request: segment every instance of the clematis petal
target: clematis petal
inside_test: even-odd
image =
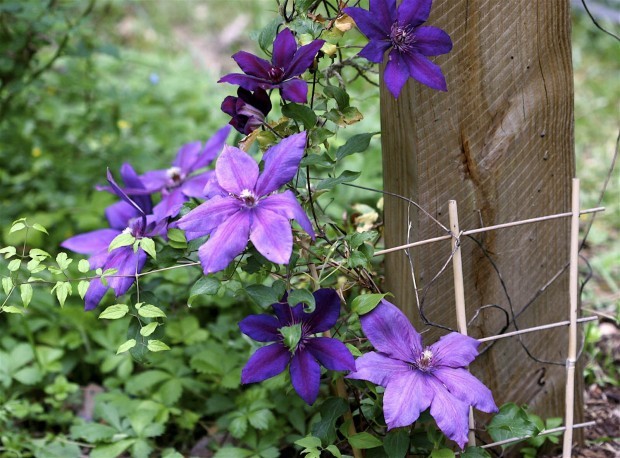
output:
[[[355,360],[345,344],[338,340],[333,338],[321,337],[316,337],[308,340],[305,345],[305,350],[309,351],[323,366],[330,370],[347,371],[355,370]]]
[[[295,52],[294,56],[285,69],[285,75],[283,79],[288,79],[303,74],[313,63],[316,55],[326,41],[322,40],[315,40],[310,43],[301,47]]]
[[[157,221],[160,221],[170,217],[176,217],[184,203],[188,200],[180,187],[175,188],[165,195],[163,195],[161,201],[154,207],[153,212]]]
[[[256,184],[256,191],[258,195],[263,196],[275,191],[288,182],[293,179],[298,170],[300,162],[303,157],[306,143],[306,132],[302,132],[288,137],[266,151],[263,157],[264,165],[264,169]]]
[[[125,191],[131,198],[146,214],[150,214],[152,210],[152,203],[149,190],[148,192],[145,187],[140,178],[133,168],[129,163],[123,163],[120,169],[120,173],[123,180],[124,184],[127,189]],[[123,197],[117,193],[122,199]]]
[[[137,201],[129,197],[129,196],[115,181],[113,177],[109,168],[107,170],[107,178],[109,183],[111,187],[112,192],[122,199],[126,203],[134,208],[140,215],[144,216],[148,213],[152,213],[150,208],[143,207],[140,203],[142,200]],[[148,209],[148,212],[144,210]]]
[[[141,175],[140,174],[140,179],[144,185],[147,190],[151,192],[157,192],[165,188],[168,180],[167,174],[166,170],[155,170],[153,171],[149,171]]]
[[[302,104],[307,102],[307,96],[308,86],[307,82],[297,77],[283,82],[278,85],[281,91],[281,95],[282,99],[297,103],[302,103]]]
[[[389,54],[387,63],[384,74],[384,80],[387,87],[394,97],[397,99],[409,76],[410,71],[407,60],[406,62],[400,52],[395,49],[392,49]],[[407,56],[408,59],[411,56]]]
[[[441,431],[449,438],[457,443],[462,450],[465,444],[468,440],[468,429],[469,405],[450,393],[438,380],[432,377],[427,377],[427,384],[429,388],[433,390],[434,394],[431,405],[430,413],[435,420]]]
[[[477,348],[480,344],[476,339],[454,332],[443,336],[435,343],[429,347],[433,354],[434,367],[445,366],[455,368],[468,366],[473,361],[478,354]]]
[[[296,220],[301,227],[314,239],[315,235],[312,225],[305,212],[295,197],[291,190],[286,190],[285,192],[269,196],[262,200],[260,204],[261,208],[265,208],[277,213],[287,218]]]
[[[238,200],[231,197],[214,196],[185,215],[178,221],[178,227],[186,232],[186,237],[190,240],[209,234],[234,214],[240,211],[242,205]]]
[[[336,291],[330,288],[322,288],[313,293],[315,300],[316,308],[310,313],[304,313],[302,320],[307,324],[309,334],[324,332],[332,328],[336,323],[340,313],[341,303],[341,299]]]
[[[482,411],[489,413],[498,411],[497,407],[493,399],[492,392],[480,381],[465,369],[461,368],[456,368],[440,367],[433,370],[432,375],[438,379],[449,391],[453,396]]]
[[[269,260],[278,264],[287,264],[291,257],[293,242],[292,231],[289,220],[285,217],[268,209],[264,209],[259,206],[254,208],[253,217],[250,234],[250,239],[258,251]]]
[[[312,405],[315,401],[318,395],[320,384],[320,367],[318,363],[309,352],[297,350],[291,361],[290,368],[291,381],[294,388],[299,395],[307,404]]]
[[[391,46],[391,42],[388,40],[371,40],[359,53],[360,56],[363,57],[372,62],[379,63],[383,62],[385,53]]]
[[[117,273],[113,276],[108,278],[108,284],[114,291],[117,297],[127,292],[135,280],[135,274],[140,272],[144,266],[147,256],[145,252],[141,249],[134,253],[132,246],[126,246],[117,248],[110,253],[103,270],[112,268],[117,269]]]
[[[278,343],[276,343],[258,349],[250,358],[242,370],[241,377],[241,383],[245,384],[259,382],[275,376],[284,371],[290,360],[290,354],[287,348]]]
[[[196,160],[191,166],[191,171],[195,171],[207,166],[219,155],[223,148],[230,131],[230,126],[226,125],[218,130],[206,143],[200,154]]]
[[[250,53],[243,51],[239,51],[232,56],[232,57],[244,73],[248,75],[264,78],[268,78],[268,73],[272,66],[270,62]]]
[[[280,335],[278,329],[280,326],[279,321],[273,316],[261,314],[262,315],[252,315],[248,316],[239,322],[239,327],[242,333],[247,335],[253,339],[260,342],[270,342],[277,341]]]
[[[368,352],[355,360],[356,370],[348,375],[347,378],[362,380],[366,380],[381,386],[385,387],[390,379],[394,376],[400,373],[406,373],[411,372],[411,366],[405,362],[391,358],[381,353],[373,352]]]
[[[374,21],[379,24],[383,31],[390,31],[391,27],[397,20],[397,15],[396,0],[370,0],[369,5],[369,12]],[[407,1],[403,2],[407,4]]]
[[[210,178],[207,182],[203,191],[203,195],[207,197],[207,198],[211,198],[217,196],[228,196],[228,194],[219,184],[217,180],[217,176],[213,173]]]
[[[391,29],[391,23],[385,27],[382,22],[376,21],[376,15],[362,8],[354,7],[348,7],[343,9],[344,12],[352,18],[359,29],[369,40],[383,40],[389,37],[390,27]]]
[[[173,166],[178,167],[186,174],[190,173],[193,169],[192,167],[193,163],[197,160],[201,152],[202,148],[202,143],[199,141],[195,141],[193,142],[187,143],[180,147],[175,158],[172,163]]]
[[[247,212],[239,211],[229,217],[219,224],[216,230],[212,232],[210,237],[205,244],[200,247],[198,255],[205,274],[216,272],[225,269],[232,260],[246,248],[250,231],[250,216]]]
[[[226,75],[218,80],[218,84],[223,82],[231,84],[238,85],[243,88],[249,91],[254,91],[260,88],[265,89],[272,89],[278,86],[263,78],[242,74],[236,73]]]
[[[237,148],[225,145],[223,151],[217,161],[215,171],[219,185],[227,192],[239,195],[245,190],[254,190],[259,172],[258,164],[253,158],[243,151]]]
[[[96,279],[91,280],[88,288],[84,298],[85,302],[85,310],[87,311],[92,310],[97,307],[101,300],[104,296],[108,289],[108,287],[103,285],[99,278],[94,278]]]
[[[419,82],[433,89],[444,91],[447,91],[447,85],[442,72],[439,66],[432,62],[421,54],[416,53],[412,53],[404,57],[410,76]]]
[[[123,230],[129,226],[129,221],[134,218],[140,216],[140,213],[131,205],[123,201],[121,201],[106,207],[105,211],[106,217],[111,227],[118,230]]]
[[[297,323],[301,322],[303,318],[305,313],[301,304],[293,307],[290,307],[287,302],[287,296],[286,292],[284,297],[280,302],[272,304],[272,307],[276,315],[281,326],[288,326],[293,323]]]
[[[415,49],[421,54],[425,56],[434,56],[447,53],[451,51],[453,46],[450,36],[444,31],[438,28],[428,26],[430,27],[418,27],[415,31],[416,40],[415,45]]]
[[[420,334],[415,330],[405,315],[394,305],[383,299],[377,307],[371,312],[361,317],[361,322],[363,330],[366,335],[375,348],[388,356],[407,362],[413,362],[422,351],[422,342]]]
[[[186,179],[181,185],[180,187],[184,195],[189,197],[204,198],[206,194],[204,193],[205,187],[209,181],[214,175],[214,171],[206,171],[204,172]]]
[[[427,383],[427,376],[419,371],[411,370],[407,372],[396,372],[389,379],[385,390],[383,403],[385,419],[389,429],[406,426],[410,425],[417,420],[421,412],[427,409],[433,401],[434,393]]]
[[[100,229],[71,237],[60,244],[63,248],[71,250],[77,253],[93,255],[92,254],[103,252],[107,253],[108,247],[111,241],[121,233],[117,230],[113,229]],[[91,264],[91,268],[95,268]]]
[[[432,4],[432,0],[417,0],[413,1],[403,1],[398,8],[397,13],[397,19],[400,24],[406,24],[415,27],[427,21],[430,14]]]
[[[277,34],[273,44],[273,51],[272,62],[274,67],[278,67],[283,69],[290,65],[297,49],[297,43],[293,34],[290,29],[286,28]]]

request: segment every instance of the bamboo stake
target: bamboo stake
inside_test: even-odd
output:
[[[522,225],[527,224],[555,219],[572,216],[572,212],[565,212],[567,213],[562,213],[512,222],[464,231],[461,235],[465,236],[495,230]],[[450,239],[452,235],[444,235],[399,246],[376,251],[373,256],[378,256],[400,250],[425,245],[427,244]],[[598,207],[579,211],[580,215],[605,211],[605,207]]]
[[[460,242],[460,234],[458,218],[457,203],[455,200],[449,200],[449,217],[450,229],[452,233],[451,241],[453,256],[452,260],[454,279],[455,301],[456,306],[457,324],[460,333],[467,336],[467,322],[465,306],[464,284]],[[469,408],[469,423],[468,446],[476,446],[475,431],[475,423],[473,415],[473,407]]]
[[[567,375],[565,397],[565,424],[566,430],[564,435],[563,448],[563,458],[570,458],[572,449],[574,414],[575,367],[577,354],[577,322],[578,300],[578,262],[579,240],[579,208],[580,202],[579,198],[580,186],[579,179],[575,178],[572,181],[572,207],[570,251],[569,286],[570,289],[569,294],[570,304],[569,317],[570,323],[568,331],[569,336],[568,347],[568,355],[566,363]]]
[[[508,333],[496,335],[478,339],[479,342],[486,342],[514,336],[517,335],[549,329],[556,328],[554,327],[568,326],[571,324],[570,320],[564,321],[522,329],[518,331],[508,332]],[[600,318],[596,316],[591,316],[589,317],[580,318],[575,321],[578,323],[583,323],[592,321],[596,321]]]

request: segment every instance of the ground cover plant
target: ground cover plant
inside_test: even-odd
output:
[[[241,49],[218,75],[200,72],[154,31],[166,15],[178,23],[166,36],[197,36],[181,27],[192,14],[217,16],[219,6],[210,3],[160,10],[142,3],[42,4],[36,1],[3,4],[0,8],[8,49],[2,69],[2,224],[6,227],[2,252],[2,336],[0,340],[0,453],[4,456],[169,456],[266,457],[289,456],[455,456],[490,456],[487,450],[467,446],[469,407],[496,413],[492,392],[465,370],[477,354],[478,341],[453,332],[423,347],[420,335],[375,283],[382,266],[372,255],[381,238],[381,209],[378,200],[358,196],[343,184],[354,182],[379,188],[380,167],[367,167],[360,178],[360,153],[378,164],[376,105],[360,97],[377,79],[374,66],[387,50],[386,83],[395,98],[409,77],[438,90],[447,90],[440,68],[426,58],[450,52],[451,38],[427,21],[431,1],[378,2],[356,5],[303,1],[275,3],[269,15],[262,4],[251,4],[266,22],[256,25],[258,48],[250,49],[245,32],[229,31]],[[481,433],[493,440],[535,434],[559,425],[558,419],[542,419],[522,406],[507,403]],[[605,252],[596,255],[599,287],[605,304],[590,304],[609,313],[616,290],[613,259]],[[533,457],[544,442],[558,442],[556,435],[530,438],[522,454]],[[603,380],[591,369],[591,382],[617,385],[617,376],[607,370],[610,379]],[[613,225],[599,228],[598,242],[612,241]],[[603,101],[617,86],[596,89]],[[594,183],[585,189],[592,196],[598,188]],[[389,30],[389,41],[376,38]]]

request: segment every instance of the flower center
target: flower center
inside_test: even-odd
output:
[[[249,189],[245,189],[240,193],[239,197],[243,202],[245,206],[251,208],[255,206],[256,206],[258,199],[256,195],[250,190]]]
[[[432,368],[432,364],[433,354],[430,349],[426,348],[414,364],[417,369],[424,372],[429,372]]]
[[[401,52],[406,52],[410,51],[415,41],[414,29],[411,25],[402,26],[397,22],[392,25],[390,35],[390,39],[394,48]]]
[[[136,217],[129,220],[128,225],[121,233],[127,234],[131,234],[134,238],[139,239],[144,236],[144,229],[142,220],[140,217]]]
[[[272,67],[267,71],[269,79],[273,82],[281,82],[282,79],[285,73],[283,68],[279,67]]]
[[[180,167],[174,166],[166,170],[166,174],[169,180],[169,187],[173,187],[177,186],[181,184],[185,177]]]

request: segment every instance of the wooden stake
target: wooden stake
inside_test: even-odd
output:
[[[454,281],[455,301],[457,320],[457,325],[460,333],[467,336],[467,322],[465,306],[464,281],[463,276],[461,252],[460,239],[460,232],[458,219],[457,204],[456,200],[449,200],[449,217],[450,229],[452,233],[451,241],[453,256],[452,263],[453,267]],[[473,414],[473,408],[470,406],[469,415],[469,437],[468,446],[476,446],[475,435],[475,424]]]
[[[579,210],[580,202],[579,198],[580,188],[580,184],[579,179],[575,178],[572,181],[572,207],[570,249],[569,290],[570,307],[569,311],[568,346],[568,356],[566,362],[567,375],[565,393],[565,424],[566,430],[564,435],[563,448],[563,458],[570,458],[572,449],[574,414],[575,380],[575,368],[577,353],[577,323],[578,301],[578,262],[579,240]]]

